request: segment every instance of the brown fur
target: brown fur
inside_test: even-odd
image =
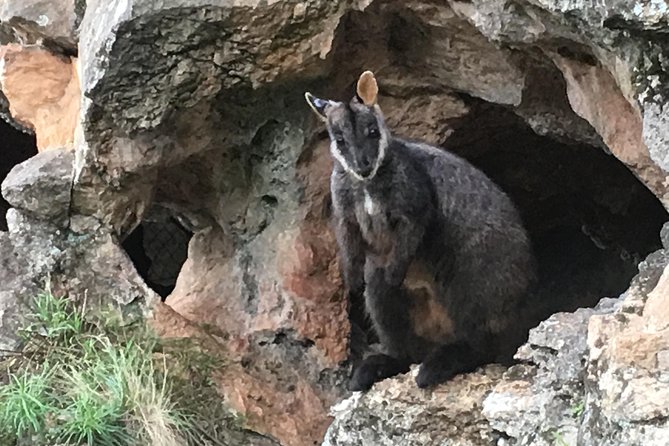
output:
[[[447,311],[439,302],[437,285],[432,274],[420,262],[414,261],[411,265],[404,282],[408,294],[413,300],[410,312],[412,325],[417,335],[431,342],[442,343],[454,338],[454,324]]]

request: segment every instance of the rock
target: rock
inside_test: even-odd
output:
[[[71,220],[70,229],[67,233],[67,246],[60,261],[60,269],[67,272],[61,276],[68,279],[66,287],[78,296],[87,296],[89,302],[95,307],[116,306],[130,317],[138,317],[149,312],[151,307],[160,298],[148,286],[139,275],[127,255],[119,245],[118,241],[108,228],[92,218],[79,216]]]
[[[665,171],[669,171],[669,154],[666,149],[666,136],[669,131],[669,104],[660,102],[660,103],[651,102],[646,104],[644,108],[643,125],[643,133],[644,141],[649,150],[651,159]]]
[[[227,234],[214,227],[197,232],[190,242],[188,258],[183,266],[174,291],[165,302],[189,320],[207,324],[226,336],[231,356],[240,360],[244,366],[224,372],[219,382],[221,392],[232,407],[245,417],[249,427],[278,439],[283,444],[300,446],[320,442],[329,423],[328,408],[342,396],[347,372],[338,366],[347,359],[349,325],[346,304],[341,288],[332,231],[322,217],[328,193],[326,178],[331,167],[327,144],[320,144],[311,150],[311,156],[300,164],[297,149],[303,145],[301,133],[289,125],[279,125],[281,132],[270,132],[274,124],[260,132],[255,145],[245,149],[258,158],[248,178],[238,176],[245,169],[230,158],[223,179],[226,208],[220,218],[230,230]],[[252,192],[239,196],[246,181],[253,182]]]
[[[560,438],[567,444],[576,444],[581,417],[585,405],[584,364],[587,354],[586,340],[588,329],[588,322],[593,315],[612,313],[621,302],[617,299],[604,299],[594,308],[584,308],[572,313],[557,313],[530,331],[528,342],[517,351],[516,358],[522,362],[505,372],[503,378],[485,398],[482,413],[490,423],[491,428],[505,436],[509,444],[550,446]]]
[[[8,36],[4,39],[0,38],[0,44],[5,44],[9,42],[2,40],[20,41],[24,44],[33,44],[45,41],[47,44],[69,52],[76,52],[77,44],[78,27],[85,3],[80,0],[6,0],[0,6],[0,29]]]
[[[553,1],[524,2],[511,9],[504,0],[463,2],[453,0],[449,2],[456,14],[465,17],[482,33],[492,40],[531,51],[538,46],[543,53],[535,58],[552,60],[561,71],[567,84],[569,102],[574,111],[593,126],[611,152],[637,174],[667,207],[667,175],[658,161],[666,150],[666,138],[658,137],[662,126],[656,104],[659,100],[646,101],[649,90],[643,91],[646,81],[637,81],[646,70],[656,72],[658,68],[647,68],[639,62],[652,57],[662,59],[663,51],[651,37],[647,43],[635,33],[638,26],[648,27],[649,31],[657,28],[650,25],[656,19],[661,22],[666,15],[661,8],[653,10],[659,15],[647,16],[649,8],[641,4],[623,10],[634,10],[633,14],[619,13],[615,6],[589,2]],[[591,139],[586,128],[581,127],[575,136],[573,127],[570,132],[575,139]],[[581,33],[584,23],[597,24],[587,33]],[[551,36],[558,36],[558,42],[551,40]],[[564,124],[557,123],[556,127],[560,129]],[[659,102],[668,100],[666,95]]]
[[[63,224],[67,221],[69,210],[72,184],[74,155],[71,151],[63,150],[51,150],[39,154],[16,166],[12,169],[2,183],[2,196],[14,207],[42,218]]]
[[[18,330],[21,326],[21,316],[26,308],[22,298],[37,291],[37,287],[30,280],[26,281],[24,273],[27,268],[26,259],[19,256],[15,249],[7,232],[0,232],[0,268],[0,358],[8,352],[14,351],[19,345]]]
[[[415,376],[419,368],[414,367],[410,373],[378,383],[367,393],[358,392],[334,406],[331,411],[335,419],[326,434],[323,446],[379,446],[457,445],[468,446],[494,444],[498,436],[494,435],[481,411],[481,403],[484,397],[501,378],[502,367],[490,366],[479,372],[456,377],[449,385],[426,391],[415,387]]]
[[[47,289],[49,276],[57,267],[59,258],[63,251],[62,232],[59,228],[43,221],[39,221],[14,209],[7,211],[8,232],[0,232],[0,247],[2,254],[0,258],[0,356],[3,356],[3,350],[13,351],[20,343],[18,328],[22,326],[24,315],[32,299],[41,291]]]
[[[652,289],[646,296],[637,296],[643,292],[644,284],[638,283],[630,289],[629,294],[637,294],[636,299],[646,300],[641,313],[634,311],[636,305],[625,307],[615,314],[593,317],[590,321],[587,339],[589,350],[586,384],[589,394],[586,403],[586,417],[579,436],[587,444],[609,445],[620,444],[660,445],[665,443],[669,428],[666,400],[669,396],[669,372],[666,353],[669,349],[669,328],[667,310],[669,295],[669,270],[665,264],[664,270]]]
[[[120,304],[130,318],[149,311],[159,298],[144,282],[118,243],[160,208],[192,230],[187,259],[166,302],[172,310],[165,324],[205,328],[232,364],[213,377],[222,398],[245,419],[247,427],[286,446],[321,443],[327,430],[326,444],[551,444],[563,439],[598,445],[617,435],[632,442],[645,436],[650,443],[663,427],[660,395],[665,362],[662,299],[648,296],[658,280],[640,276],[617,308],[574,309],[623,291],[639,260],[658,247],[657,231],[666,213],[614,158],[621,160],[666,205],[668,71],[664,31],[667,15],[658,2],[588,2],[577,0],[372,1],[312,0],[302,2],[195,0],[113,2],[88,0],[78,48],[74,47],[82,2],[6,2],[0,8],[4,66],[0,114],[36,133],[40,150],[73,146],[75,170],[69,195],[60,168],[31,168],[9,178],[9,233],[0,235],[0,321],[11,330],[21,312],[20,299],[50,275],[56,287],[99,306]],[[505,372],[494,365],[427,393],[414,388],[411,374],[383,382],[364,395],[357,394],[329,413],[330,407],[348,396],[350,314],[339,274],[334,237],[330,229],[328,179],[331,163],[326,136],[301,98],[305,90],[342,99],[350,97],[353,83],[363,69],[374,69],[380,82],[380,101],[389,122],[398,132],[452,148],[498,178],[521,206],[548,268],[551,311],[563,310],[530,333],[530,342],[518,352],[521,363]],[[659,276],[667,253],[649,255],[643,267]],[[643,358],[633,356],[628,340],[638,341]],[[630,381],[634,396],[619,392],[617,386]],[[656,390],[657,401],[643,393],[642,383]],[[1,341],[11,346],[13,333],[0,331]],[[184,330],[184,336],[199,336],[203,330]],[[631,405],[626,415],[616,397]],[[638,382],[617,373],[638,373]],[[25,165],[40,166],[42,156]],[[644,366],[632,371],[631,360]]]
[[[128,322],[148,314],[152,303],[159,298],[143,281],[113,236],[101,225],[92,218],[74,217],[68,229],[46,220],[43,214],[38,218],[15,208],[7,211],[8,233],[0,232],[0,246],[2,250],[0,261],[0,342],[10,350],[18,344],[18,334],[16,327],[21,326],[26,307],[38,293],[48,289],[59,295],[67,294],[71,299],[86,300],[86,308],[92,312],[111,306],[120,312]]]
[[[164,304],[157,302],[152,308],[151,313],[147,320],[153,330],[162,338],[168,341],[181,340],[185,339],[196,345],[199,351],[209,360],[217,361],[226,370],[238,370],[242,367],[238,363],[229,361],[229,354],[220,338],[208,333],[196,324],[189,321]],[[228,425],[225,420],[212,420],[215,427],[207,426],[211,431],[215,430],[218,440],[221,444],[238,445],[269,446],[280,446],[279,443],[270,438],[242,428],[236,423]],[[220,379],[220,372],[215,370],[211,379],[215,381]],[[205,394],[204,398],[215,398],[219,395]],[[182,364],[189,368],[192,364]],[[215,389],[205,389],[210,391],[215,393]],[[204,389],[199,389],[202,393]]]
[[[9,109],[12,119],[24,127],[33,130],[37,136],[37,145],[40,150],[64,147],[73,148],[75,129],[78,117],[80,97],[79,80],[77,74],[76,59],[56,54],[42,48],[9,44],[0,47],[0,88],[9,102]]]
[[[574,111],[588,121],[597,131],[610,151],[633,171],[637,172],[642,180],[663,203],[665,207],[669,207],[669,190],[667,190],[667,171],[662,169],[661,164],[654,162],[645,141],[649,132],[644,128],[649,126],[647,118],[644,125],[636,104],[631,104],[624,98],[610,73],[600,67],[585,64],[555,55],[554,60],[565,76],[569,100]]]

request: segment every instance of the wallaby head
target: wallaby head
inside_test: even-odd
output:
[[[375,176],[385,157],[390,138],[390,132],[386,126],[382,113],[377,103],[378,86],[372,71],[365,71],[360,77],[357,84],[356,94],[349,103],[317,98],[310,93],[305,93],[305,97],[311,108],[322,120],[326,122],[331,142],[330,148],[333,156],[346,172],[361,181],[369,181]]]

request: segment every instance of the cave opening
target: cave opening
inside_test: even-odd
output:
[[[0,185],[14,166],[25,161],[38,153],[35,134],[26,133],[19,130],[8,123],[4,119],[0,118]],[[0,195],[0,231],[8,231],[6,213],[10,206],[8,202]]]
[[[559,311],[573,311],[581,307],[593,307],[602,297],[617,297],[626,290],[637,271],[638,265],[649,253],[661,248],[660,230],[669,217],[666,210],[655,196],[622,162],[602,148],[586,144],[564,142],[537,134],[514,112],[501,106],[482,103],[466,117],[450,122],[455,131],[440,145],[467,159],[491,177],[512,199],[518,208],[531,240],[538,265],[539,285],[531,297],[540,308],[542,320]]]
[[[386,4],[376,2],[364,11],[349,13],[340,24],[333,45],[333,64],[338,69],[332,80],[334,94],[339,98],[349,97],[360,72],[372,68],[380,82],[380,103],[388,123],[398,136],[421,139],[461,155],[492,178],[512,199],[518,208],[531,240],[538,266],[539,284],[530,297],[536,302],[539,322],[554,313],[594,306],[602,297],[617,297],[626,290],[637,271],[639,262],[661,246],[659,231],[669,216],[660,202],[628,168],[608,151],[601,138],[587,121],[576,115],[570,106],[562,73],[544,53],[509,51],[504,53],[492,46],[471,24],[442,8],[449,25],[430,19],[441,8],[417,9],[398,2]],[[353,328],[351,339],[354,359],[356,346],[377,342],[362,302],[351,302],[349,315]],[[496,94],[511,84],[510,65],[524,72],[522,100],[514,106],[495,104]],[[582,59],[588,50],[574,44],[575,54]],[[585,63],[595,63],[595,58],[586,58]],[[496,59],[501,66],[486,63]],[[574,56],[561,51],[562,57]]]
[[[162,211],[153,211],[132,231],[122,240],[122,246],[133,263],[137,271],[147,285],[159,295],[163,301],[171,294],[175,287],[179,273],[188,256],[188,245],[193,234],[177,217],[168,212]]]

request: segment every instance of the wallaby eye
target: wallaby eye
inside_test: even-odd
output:
[[[368,136],[372,138],[378,138],[380,135],[378,128],[372,127],[368,129]]]
[[[343,136],[338,134],[339,135],[335,135],[335,141],[340,145],[344,143],[344,138]]]

